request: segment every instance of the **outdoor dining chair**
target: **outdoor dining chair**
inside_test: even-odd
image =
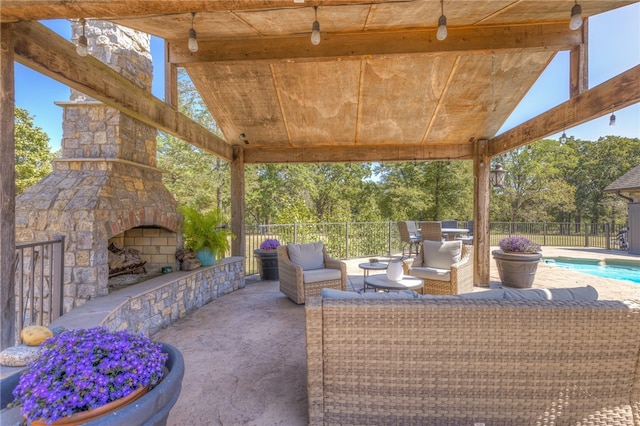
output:
[[[397,224],[402,244],[403,257],[405,253],[405,248],[408,243],[409,247],[409,256],[411,256],[414,251],[417,256],[418,252],[418,247],[421,240],[421,236],[417,235],[417,228],[415,222],[411,221],[398,221]]]
[[[443,237],[442,236],[442,223],[439,221],[426,221],[421,223],[421,232],[422,240],[438,241],[442,241]]]

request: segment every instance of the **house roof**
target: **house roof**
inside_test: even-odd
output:
[[[607,186],[604,190],[604,192],[631,191],[640,191],[640,164],[630,170],[626,173]]]
[[[367,161],[400,159],[472,159],[476,140],[489,139],[491,155],[609,112],[610,100],[599,97],[595,102],[607,102],[606,108],[592,106],[591,115],[557,110],[534,127],[505,140],[491,141],[557,53],[564,50],[571,50],[571,82],[574,95],[586,89],[586,30],[569,30],[568,23],[574,0],[539,1],[531,0],[445,1],[442,5],[447,19],[448,37],[442,42],[435,38],[441,7],[439,0],[393,0],[252,0],[184,1],[103,0],[64,2],[52,0],[3,0],[1,22],[55,18],[94,18],[107,20],[166,39],[168,70],[184,67],[221,129],[227,146],[243,148],[245,162]],[[625,0],[581,0],[582,14],[587,18],[634,2]],[[315,6],[323,40],[316,46],[310,43],[311,26],[315,18]],[[186,46],[192,19],[199,43],[198,53],[191,53]],[[637,102],[639,89],[624,90],[634,98],[616,104]],[[175,82],[168,78],[167,93],[175,89]],[[594,102],[586,101],[575,111],[581,111]]]

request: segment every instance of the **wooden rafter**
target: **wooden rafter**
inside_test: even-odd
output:
[[[623,73],[549,110],[494,138],[490,142],[490,155],[493,156],[519,147],[559,132],[566,128],[573,127],[609,113],[612,107],[620,109],[640,102],[640,64]]]
[[[89,56],[83,58],[77,55],[73,45],[37,22],[23,22],[14,24],[14,49],[16,61],[121,111],[133,117],[216,155],[228,161],[232,159],[232,148],[224,141],[194,121],[183,115],[175,108],[163,102],[93,57]]]
[[[253,149],[249,146],[245,148],[244,160],[246,164],[255,163],[304,163],[327,162],[349,162],[355,160],[364,162],[373,161],[407,161],[438,160],[471,160],[473,156],[473,144],[457,145],[439,145],[387,146],[363,147],[359,146],[342,147],[338,149],[334,147],[284,148],[257,148]]]
[[[391,55],[457,53],[486,53],[527,49],[532,52],[538,50],[567,50],[580,46],[583,41],[581,32],[569,30],[564,23],[530,25],[462,28],[453,28],[449,30],[449,37],[440,43],[436,39],[436,31],[432,29],[410,30],[389,32],[381,31],[372,31],[355,34],[327,34],[320,45],[314,46],[309,43],[308,36],[226,40],[200,40],[198,52],[194,54],[188,50],[184,41],[169,43],[168,55],[170,63],[182,66],[194,63],[208,62],[283,61],[328,61],[340,58],[351,58],[359,60],[370,57],[381,57]]]

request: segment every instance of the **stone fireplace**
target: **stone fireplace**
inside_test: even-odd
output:
[[[156,166],[156,130],[136,119],[72,90],[69,102],[57,102],[63,109],[63,133],[61,158],[54,162],[53,172],[18,197],[16,205],[16,239],[18,244],[49,240],[58,235],[65,235],[64,313],[89,300],[108,293],[108,247],[111,242],[141,250],[147,271],[158,271],[165,266],[176,268],[175,252],[180,243],[177,233],[181,220],[174,197],[162,183],[162,173]],[[149,36],[104,21],[89,21],[85,33],[89,41],[89,53],[150,91],[152,66],[149,50]],[[80,33],[74,22],[74,35]]]

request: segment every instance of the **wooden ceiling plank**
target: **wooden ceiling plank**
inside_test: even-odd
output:
[[[582,44],[573,47],[570,52],[570,97],[572,98],[587,90],[588,90],[588,19],[585,19],[583,24],[580,30],[582,31],[584,40]]]
[[[281,86],[278,80],[277,73],[274,65],[270,65],[270,68],[272,76],[273,83],[279,106],[282,118],[288,141],[290,146],[293,146],[290,129],[287,123],[287,116],[285,112],[284,105],[281,94],[282,90]]]
[[[272,148],[249,148],[245,149],[244,159],[246,164],[291,163],[310,163],[325,162],[329,163],[340,162],[407,161],[442,160],[471,160],[473,156],[473,144],[447,145],[425,146],[417,145],[411,146],[397,145],[366,147],[359,147],[351,146],[338,149],[334,146],[322,147],[286,149]]]
[[[459,55],[455,60],[454,64],[450,71],[448,75],[447,81],[441,94],[438,99],[436,107],[433,113],[430,118],[429,122],[425,130],[421,143],[424,144],[427,140],[435,121],[436,117],[438,116],[447,92],[450,87],[451,82],[457,70],[460,60]]]
[[[16,60],[22,64],[75,89],[156,128],[171,134],[196,146],[227,160],[232,159],[232,149],[226,142],[211,133],[197,123],[180,113],[174,108],[156,98],[152,95],[95,58],[88,56],[83,58],[76,54],[75,47],[70,43],[38,22],[21,22],[14,25],[15,44],[14,49]]]
[[[190,52],[183,41],[169,43],[169,61],[180,66],[187,66],[191,63],[207,62],[284,61],[331,61],[340,58],[364,59],[370,56],[379,56],[436,53],[487,53],[505,50],[568,50],[582,43],[582,32],[572,31],[564,24],[555,23],[517,26],[452,28],[446,40],[436,41],[436,31],[432,29],[392,31],[371,31],[353,34],[325,34],[321,44],[314,46],[310,43],[307,35],[303,36],[241,39],[227,40],[199,40],[199,49],[197,53]]]
[[[65,1],[55,0],[2,0],[2,12],[0,16],[0,22],[15,22],[20,21],[71,18],[90,18],[107,20],[116,17],[147,17],[155,15],[187,14],[193,11],[204,12],[229,11],[254,11],[309,7],[316,5],[327,6],[368,5],[388,2],[388,0],[306,0],[304,4],[295,3],[291,0],[186,0],[162,1],[102,0]],[[393,0],[398,3],[414,1],[412,0]]]
[[[494,156],[544,138],[548,136],[602,116],[608,114],[612,108],[621,109],[640,102],[640,64],[605,82],[545,112],[490,140],[490,155]]]

